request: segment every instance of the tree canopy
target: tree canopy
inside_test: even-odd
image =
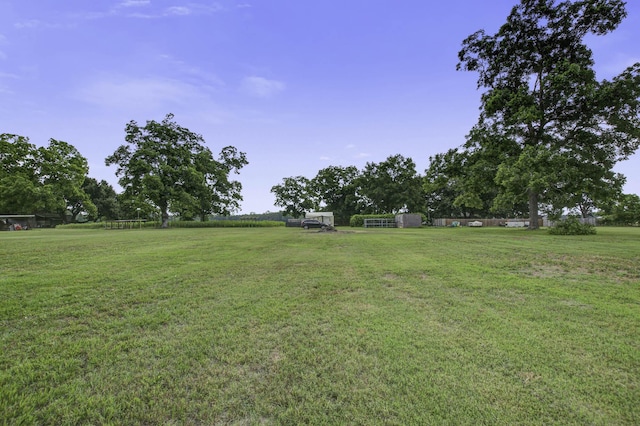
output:
[[[368,162],[360,177],[360,192],[362,196],[362,213],[397,213],[403,211],[409,211],[416,212],[424,210],[424,196],[422,188],[422,181],[416,170],[415,164],[411,158],[406,158],[399,154],[396,154],[379,163]]]
[[[481,157],[493,158],[495,170],[483,179],[497,183],[499,189],[492,208],[499,210],[527,199],[531,229],[538,227],[538,211],[543,207],[556,211],[586,203],[596,203],[621,189],[625,178],[611,171],[616,162],[627,159],[640,145],[640,63],[634,64],[611,81],[597,81],[593,67],[594,63],[591,50],[583,43],[588,34],[603,35],[615,29],[627,14],[622,0],[585,0],[579,1],[521,0],[495,35],[488,35],[482,29],[465,39],[459,57],[458,69],[478,72],[478,88],[486,88],[481,98],[482,106],[479,121],[469,136],[464,149]],[[464,197],[458,201],[477,200],[474,187],[466,186]]]
[[[351,216],[360,212],[360,200],[358,195],[360,182],[359,179],[360,173],[355,166],[349,166],[345,167],[337,166],[330,166],[320,170],[317,174],[310,182],[310,191],[317,196],[315,197],[319,200],[320,208],[325,209],[334,213],[335,222],[339,224],[348,224]]]
[[[79,213],[95,214],[96,208],[82,187],[89,169],[87,160],[71,144],[50,138],[48,146],[39,148],[29,142],[27,137],[9,134],[0,134],[0,211],[19,214],[48,213],[56,213],[63,221],[67,221],[67,211],[75,221]]]
[[[640,197],[636,194],[624,194],[617,199],[612,201],[602,209],[605,223],[616,225],[636,225],[640,224]]]
[[[105,159],[106,165],[117,165],[116,175],[128,198],[143,203],[149,203],[161,212],[162,227],[168,227],[169,211],[180,214],[184,218],[201,217],[204,221],[209,214],[226,214],[238,208],[241,199],[241,183],[229,179],[231,172],[237,173],[248,162],[244,153],[231,146],[222,149],[218,159],[214,159],[211,150],[204,145],[204,137],[176,124],[173,114],[168,114],[161,122],[147,121],[146,126],[140,126],[133,120],[126,125],[126,144],[122,145],[110,156]]]
[[[301,176],[284,178],[282,184],[272,186],[271,191],[276,197],[275,205],[285,208],[285,212],[299,218],[306,212],[318,209],[326,209],[333,212],[337,223],[347,224],[352,215],[360,213],[397,213],[401,211],[423,212],[424,208],[424,195],[421,176],[416,172],[415,164],[411,158],[406,158],[401,155],[394,155],[379,163],[368,162],[361,172],[354,166],[332,166],[322,169],[311,179]]]
[[[83,190],[90,198],[97,210],[95,216],[90,216],[88,220],[115,219],[120,219],[120,207],[117,194],[113,187],[105,180],[98,181],[92,177],[87,177],[82,186]]]
[[[295,217],[301,217],[306,211],[311,211],[317,208],[318,204],[314,199],[315,197],[311,192],[310,183],[309,179],[303,176],[296,176],[283,178],[282,184],[272,186],[270,192],[275,195],[275,200],[274,204],[284,208],[285,213]]]

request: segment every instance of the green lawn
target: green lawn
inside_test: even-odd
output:
[[[38,230],[0,233],[0,424],[233,424],[237,425],[360,424],[470,424],[640,424],[640,228],[599,228],[596,236],[565,237],[517,229],[403,229],[370,230],[343,228],[338,233],[326,233],[288,228],[212,229],[151,230]]]

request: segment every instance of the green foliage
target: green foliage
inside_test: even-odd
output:
[[[71,144],[50,138],[48,146],[38,148],[29,142],[28,138],[16,135],[0,134],[0,211],[19,214],[50,213],[58,214],[61,219],[66,221],[67,217],[66,213],[70,212],[74,221],[81,212],[86,212],[90,215],[96,215],[96,207],[82,187],[89,169],[87,160]]]
[[[89,197],[96,207],[96,214],[93,216],[89,215],[89,220],[122,219],[121,215],[121,211],[118,200],[118,195],[112,186],[103,179],[99,183],[96,179],[88,177],[85,180],[82,186],[83,190]]]
[[[633,194],[623,194],[620,198],[606,205],[602,212],[604,216],[603,223],[607,225],[618,225],[627,226],[640,224],[640,196]]]
[[[352,227],[363,227],[365,219],[394,219],[396,214],[356,214],[358,215],[353,215],[350,219],[349,225]]]
[[[0,212],[18,214],[32,214],[38,212],[56,212],[64,211],[65,207],[64,201],[56,196],[51,185],[40,185],[20,174],[12,175],[0,179]]]
[[[351,216],[360,211],[360,199],[358,194],[359,188],[359,179],[360,173],[355,166],[342,167],[336,166],[330,166],[319,171],[315,177],[309,183],[310,191],[317,196],[321,210],[333,212],[336,225],[347,225]]]
[[[526,205],[517,202],[498,206],[495,202],[496,198],[500,191],[495,179],[499,166],[506,156],[511,155],[508,147],[513,148],[513,143],[507,139],[493,137],[476,127],[472,132],[471,138],[482,141],[482,144],[468,144],[462,149],[451,149],[443,154],[437,154],[430,158],[430,163],[425,175],[423,187],[426,195],[427,209],[432,217],[449,218],[489,217],[496,216],[508,217],[521,216],[526,210]]]
[[[296,218],[303,216],[305,212],[311,211],[315,210],[318,204],[316,194],[312,193],[309,179],[303,176],[290,177],[283,178],[283,183],[279,185],[275,185],[271,188],[270,192],[274,194],[276,198],[274,205],[284,208],[286,213]]]
[[[285,212],[295,217],[301,217],[306,212],[317,210],[330,211],[334,213],[336,224],[342,225],[348,223],[352,215],[358,213],[369,213],[392,214],[401,211],[423,211],[425,207],[421,176],[416,172],[413,160],[398,154],[390,157],[380,163],[368,163],[362,172],[353,166],[345,167],[332,166],[322,169],[312,180],[302,176],[284,178],[282,184],[273,186],[270,191],[276,196],[275,205],[285,208]]]
[[[106,165],[118,165],[116,173],[125,192],[125,198],[141,203],[145,203],[160,211],[163,227],[168,226],[169,212],[174,212],[187,219],[201,217],[203,221],[211,214],[228,214],[239,207],[241,196],[241,183],[228,179],[231,173],[238,173],[241,168],[248,163],[245,154],[231,146],[223,147],[218,160],[214,159],[211,150],[205,146],[202,136],[178,125],[173,119],[174,115],[168,114],[162,122],[148,121],[143,128],[133,121],[126,125],[126,145],[122,145],[110,156],[105,159]]]
[[[440,153],[429,158],[429,166],[425,173],[423,180],[423,188],[426,198],[426,208],[430,215],[437,217],[457,217],[466,215],[462,210],[453,204],[460,191],[461,160],[459,151],[456,149],[451,149],[444,153]]]
[[[593,225],[586,223],[581,223],[579,218],[576,216],[570,216],[565,219],[555,222],[553,226],[548,229],[549,234],[556,235],[591,235],[596,234],[596,229]]]
[[[65,142],[51,139],[48,148],[39,148],[40,158],[40,179],[45,186],[50,185],[58,198],[65,200],[65,207],[57,212],[64,216],[65,211],[69,211],[74,221],[77,220],[79,214],[85,212],[94,217],[97,213],[96,207],[82,187],[89,171],[88,162],[73,146]]]
[[[596,81],[592,52],[583,42],[588,35],[603,35],[615,29],[626,16],[625,2],[620,0],[546,1],[521,0],[520,4],[514,7],[506,22],[495,35],[489,35],[481,30],[465,39],[459,57],[458,69],[478,72],[478,86],[488,89],[482,96],[482,111],[478,124],[470,134],[466,148],[494,159],[489,171],[498,187],[493,209],[502,209],[528,200],[530,224],[537,224],[538,213],[542,206],[549,206],[550,210],[578,209],[585,215],[595,206],[617,196],[624,181],[622,176],[611,171],[616,162],[628,158],[640,145],[640,62],[631,66],[611,81]],[[490,142],[501,139],[510,143],[497,145]],[[475,204],[476,198],[458,198],[462,201],[470,200]]]
[[[415,164],[411,158],[406,158],[399,154],[396,154],[379,163],[367,163],[359,178],[361,212],[372,214],[397,213],[401,211],[424,211],[424,195],[421,177],[416,173]]]

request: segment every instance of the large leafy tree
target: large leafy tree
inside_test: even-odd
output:
[[[96,207],[96,216],[90,216],[90,220],[111,219],[120,219],[120,210],[117,193],[111,185],[105,180],[98,181],[88,176],[83,183],[82,188]]]
[[[78,151],[75,147],[68,143],[50,138],[49,145],[38,149],[39,180],[44,186],[52,189],[56,199],[64,201],[56,211],[65,218],[69,211],[74,222],[80,213],[85,212],[90,216],[95,216],[97,212],[96,207],[82,187],[89,171],[88,162]]]
[[[237,207],[241,197],[241,183],[229,180],[229,173],[236,172],[247,164],[246,155],[232,147],[223,148],[218,160],[214,159],[211,150],[204,145],[204,137],[176,124],[173,114],[168,114],[161,122],[149,121],[143,127],[133,120],[126,125],[126,144],[122,145],[110,156],[105,159],[106,165],[117,165],[116,174],[127,198],[151,204],[160,211],[163,228],[168,226],[169,212],[173,211],[189,218],[198,215],[205,219],[209,213],[227,213]]]
[[[333,212],[338,223],[347,223],[352,215],[359,213],[396,213],[402,211],[420,212],[424,210],[424,194],[422,186],[422,178],[417,174],[413,160],[396,154],[379,163],[368,163],[362,172],[354,166],[343,167],[331,166],[320,170],[312,180],[302,176],[284,178],[283,183],[272,187],[271,191],[276,197],[275,205],[285,208],[285,212],[295,217],[300,217],[306,212],[322,208]]]
[[[196,163],[200,169],[205,171],[204,175],[206,181],[204,186],[201,186],[201,191],[198,197],[197,212],[203,221],[208,215],[215,214],[228,215],[239,209],[242,200],[241,191],[242,187],[240,182],[228,179],[231,173],[238,174],[240,169],[248,163],[245,153],[238,151],[234,146],[226,146],[221,151],[217,161],[210,161],[208,154],[202,153],[196,158]]]
[[[89,170],[87,161],[72,145],[51,138],[48,146],[38,148],[29,142],[28,138],[18,135],[0,134],[0,211],[21,214],[30,214],[39,212],[54,213],[58,214],[62,220],[67,220],[67,211],[74,220],[79,212],[95,213],[95,206],[82,188],[83,183]]]
[[[496,154],[494,145],[488,152],[500,160],[494,178],[500,189],[494,208],[500,208],[527,200],[531,228],[537,228],[539,211],[543,205],[555,210],[567,207],[571,208],[584,199],[596,200],[622,187],[623,177],[611,171],[614,164],[629,157],[640,145],[640,64],[633,65],[611,81],[598,81],[593,70],[592,52],[583,42],[588,34],[603,35],[615,29],[626,15],[623,0],[589,0],[557,2],[553,0],[522,0],[512,10],[505,23],[495,35],[489,35],[481,30],[465,39],[459,55],[458,69],[479,72],[478,87],[487,89],[482,96],[482,108],[479,122],[467,143],[467,149],[478,152],[486,151],[486,141],[506,140],[505,149]]]
[[[320,202],[320,208],[333,212],[336,224],[348,224],[351,216],[359,212],[358,186],[360,173],[355,166],[349,166],[345,167],[337,166],[330,166],[320,170],[316,176],[311,180],[309,186]]]
[[[605,222],[608,223],[618,225],[636,225],[640,223],[640,197],[636,194],[623,194],[616,200],[612,200],[600,211],[604,217]]]
[[[64,209],[64,205],[63,200],[57,199],[50,186],[42,186],[28,179],[21,175],[14,175],[16,176],[0,178],[0,212],[14,214],[54,213]],[[61,215],[59,219],[65,219]]]
[[[446,217],[458,218],[467,217],[488,217],[490,213],[490,206],[493,200],[495,185],[492,181],[493,177],[483,181],[481,179],[486,175],[485,168],[489,169],[487,173],[491,173],[492,164],[474,153],[458,149],[451,149],[444,153],[437,154],[429,159],[430,163],[428,168],[425,172],[423,187],[425,192],[427,212],[431,218]],[[477,158],[479,162],[474,162]]]
[[[36,170],[36,161],[35,154],[37,151],[36,147],[30,143],[28,138],[23,136],[4,133],[0,135],[0,178],[19,175],[31,180],[35,180]]]
[[[36,158],[37,148],[29,142],[28,138],[22,136],[10,134],[0,134],[0,213],[30,214],[44,209],[52,197],[45,197],[41,187],[37,181]]]
[[[495,178],[501,164],[508,163],[513,157],[518,155],[520,146],[516,142],[491,128],[482,125],[492,123],[481,123],[474,127],[468,136],[468,141],[457,154],[457,172],[458,192],[454,201],[454,205],[471,214],[487,217],[493,216],[504,217],[520,217],[527,213],[527,203],[518,198],[509,203],[502,203],[497,202],[501,189]]]
[[[411,158],[406,158],[398,154],[388,157],[385,161],[378,163],[367,163],[359,179],[361,201],[364,213],[397,213],[401,211],[419,212],[424,210],[424,194],[422,186],[422,178],[417,174],[415,164]]]
[[[460,193],[460,187],[463,174],[462,166],[463,162],[462,159],[464,154],[456,149],[451,149],[446,152],[437,154],[429,158],[429,166],[425,173],[423,180],[423,187],[425,192],[426,206],[426,210],[430,217],[463,217],[467,216],[467,212],[455,204],[455,200]]]
[[[309,179],[303,176],[296,176],[284,178],[282,184],[275,185],[271,188],[270,192],[274,194],[276,199],[274,205],[284,208],[285,213],[289,214],[294,217],[299,217],[303,216],[305,212],[315,210],[318,205],[317,197],[312,191]]]

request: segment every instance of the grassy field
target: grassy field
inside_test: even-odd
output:
[[[359,424],[373,425],[450,424],[640,424],[640,228],[599,228],[597,236],[563,237],[516,229],[462,229],[369,230],[342,228],[341,232],[327,233],[288,228],[222,229],[150,230],[40,230],[0,233],[0,424],[234,424],[238,425]]]

